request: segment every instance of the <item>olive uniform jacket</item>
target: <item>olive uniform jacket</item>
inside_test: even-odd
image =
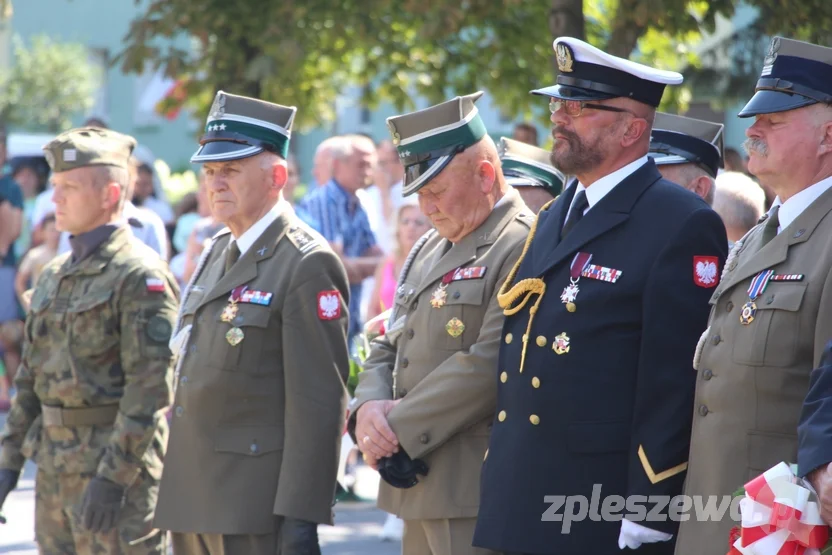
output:
[[[232,237],[227,230],[218,233],[191,286],[186,291],[180,313],[182,332],[190,334],[174,349],[180,356],[168,456],[163,473],[156,515],[156,527],[177,532],[232,534],[261,534],[274,532],[274,514],[320,523],[332,523],[336,476],[347,401],[345,385],[349,364],[346,338],[349,294],[346,273],[339,259],[320,236],[299,220],[288,204],[282,202],[272,209],[280,214],[224,276],[224,261]],[[248,288],[239,295],[236,314],[228,323],[222,318],[233,292],[243,285]]]
[[[413,458],[420,458],[429,466],[429,474],[411,489],[398,489],[381,482],[377,506],[404,519],[473,518],[478,513],[480,468],[486,451],[496,402],[497,359],[503,315],[496,298],[497,291],[519,256],[534,217],[515,190],[511,188],[480,227],[454,245],[434,233],[424,244],[397,290],[394,313],[405,318],[398,332],[391,330],[373,343],[356,391],[350,426],[354,430],[356,412],[366,401],[401,399],[388,415],[388,421],[405,452]],[[444,306],[433,308],[431,298],[445,277],[459,268],[471,270],[447,284]]]
[[[764,224],[758,225],[732,249],[722,281],[712,297],[708,331],[701,338],[696,357],[697,381],[689,462],[685,491],[686,495],[702,495],[729,496],[748,481],[780,462],[798,463],[798,423],[809,386],[812,369],[818,366],[826,344],[832,336],[832,251],[829,247],[832,230],[832,189],[828,189],[764,247],[761,240]],[[676,552],[680,555],[725,553],[730,528],[736,525],[727,510],[720,521],[697,521],[694,515],[680,526]],[[754,277],[767,269],[773,270],[776,276],[755,300],[756,310],[753,321],[746,325],[740,321],[744,306],[749,300],[749,285]],[[813,468],[798,468],[801,475]]]

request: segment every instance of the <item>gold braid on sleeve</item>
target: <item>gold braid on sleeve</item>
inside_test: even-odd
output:
[[[525,243],[522,253],[498,292],[497,296],[498,304],[503,310],[504,315],[510,316],[515,314],[524,308],[534,294],[539,296],[531,308],[526,331],[522,338],[521,358],[519,372],[523,373],[527,345],[534,317],[545,293],[546,285],[541,278],[530,278],[524,279],[512,286],[514,280],[533,240],[539,218],[539,213],[532,225]],[[550,206],[557,199],[553,199],[541,208],[541,212]],[[522,297],[521,302],[515,302]]]

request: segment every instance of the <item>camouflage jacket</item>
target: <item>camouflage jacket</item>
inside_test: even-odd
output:
[[[68,253],[53,260],[43,271],[36,285],[26,323],[22,360],[15,381],[17,392],[1,438],[0,468],[21,469],[25,457],[34,460],[43,471],[66,474],[96,474],[128,487],[143,469],[156,478],[160,477],[168,433],[165,411],[172,401],[172,356],[167,344],[176,315],[179,292],[176,281],[158,255],[133,237],[127,228],[119,228],[89,256],[73,266]],[[54,406],[60,414],[90,407],[110,407],[113,415],[110,422],[83,426],[51,421]]]

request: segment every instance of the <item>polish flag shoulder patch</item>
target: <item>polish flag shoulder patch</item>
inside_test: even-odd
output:
[[[719,283],[718,257],[714,256],[694,256],[693,261],[693,271],[694,283],[698,286],[705,288],[713,288]]]
[[[318,302],[317,306],[319,319],[324,320],[334,320],[340,318],[341,314],[341,301],[339,292],[336,289],[318,292]]]
[[[146,278],[146,290],[149,292],[165,292],[165,285],[163,279],[153,278]]]

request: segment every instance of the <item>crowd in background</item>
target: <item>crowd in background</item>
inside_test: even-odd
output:
[[[310,172],[314,181],[307,186],[300,183],[297,159],[289,155],[289,177],[283,197],[294,206],[298,216],[320,232],[342,259],[351,283],[350,339],[353,343],[365,322],[391,307],[399,273],[412,246],[431,224],[420,211],[416,195],[404,199],[401,193],[404,171],[394,145],[388,139],[377,143],[367,136],[356,134],[329,137],[317,147]],[[70,250],[68,235],[56,230],[48,165],[41,157],[6,161],[5,133],[0,132],[0,313],[0,411],[8,408],[13,376],[19,362],[23,336],[27,290],[32,288],[43,267],[54,257]],[[207,243],[223,226],[212,218],[202,178],[198,190],[187,194],[173,206],[166,200],[147,150],[138,148],[133,159],[132,182],[123,213],[134,234],[167,260],[181,287],[187,284]],[[725,149],[724,170],[717,178],[712,207],[723,217],[731,243],[739,239],[769,207],[774,197],[759,187],[746,172],[744,157],[734,149]],[[522,122],[515,127],[512,138],[541,147],[535,126]],[[85,125],[106,126],[102,121],[88,120]]]

